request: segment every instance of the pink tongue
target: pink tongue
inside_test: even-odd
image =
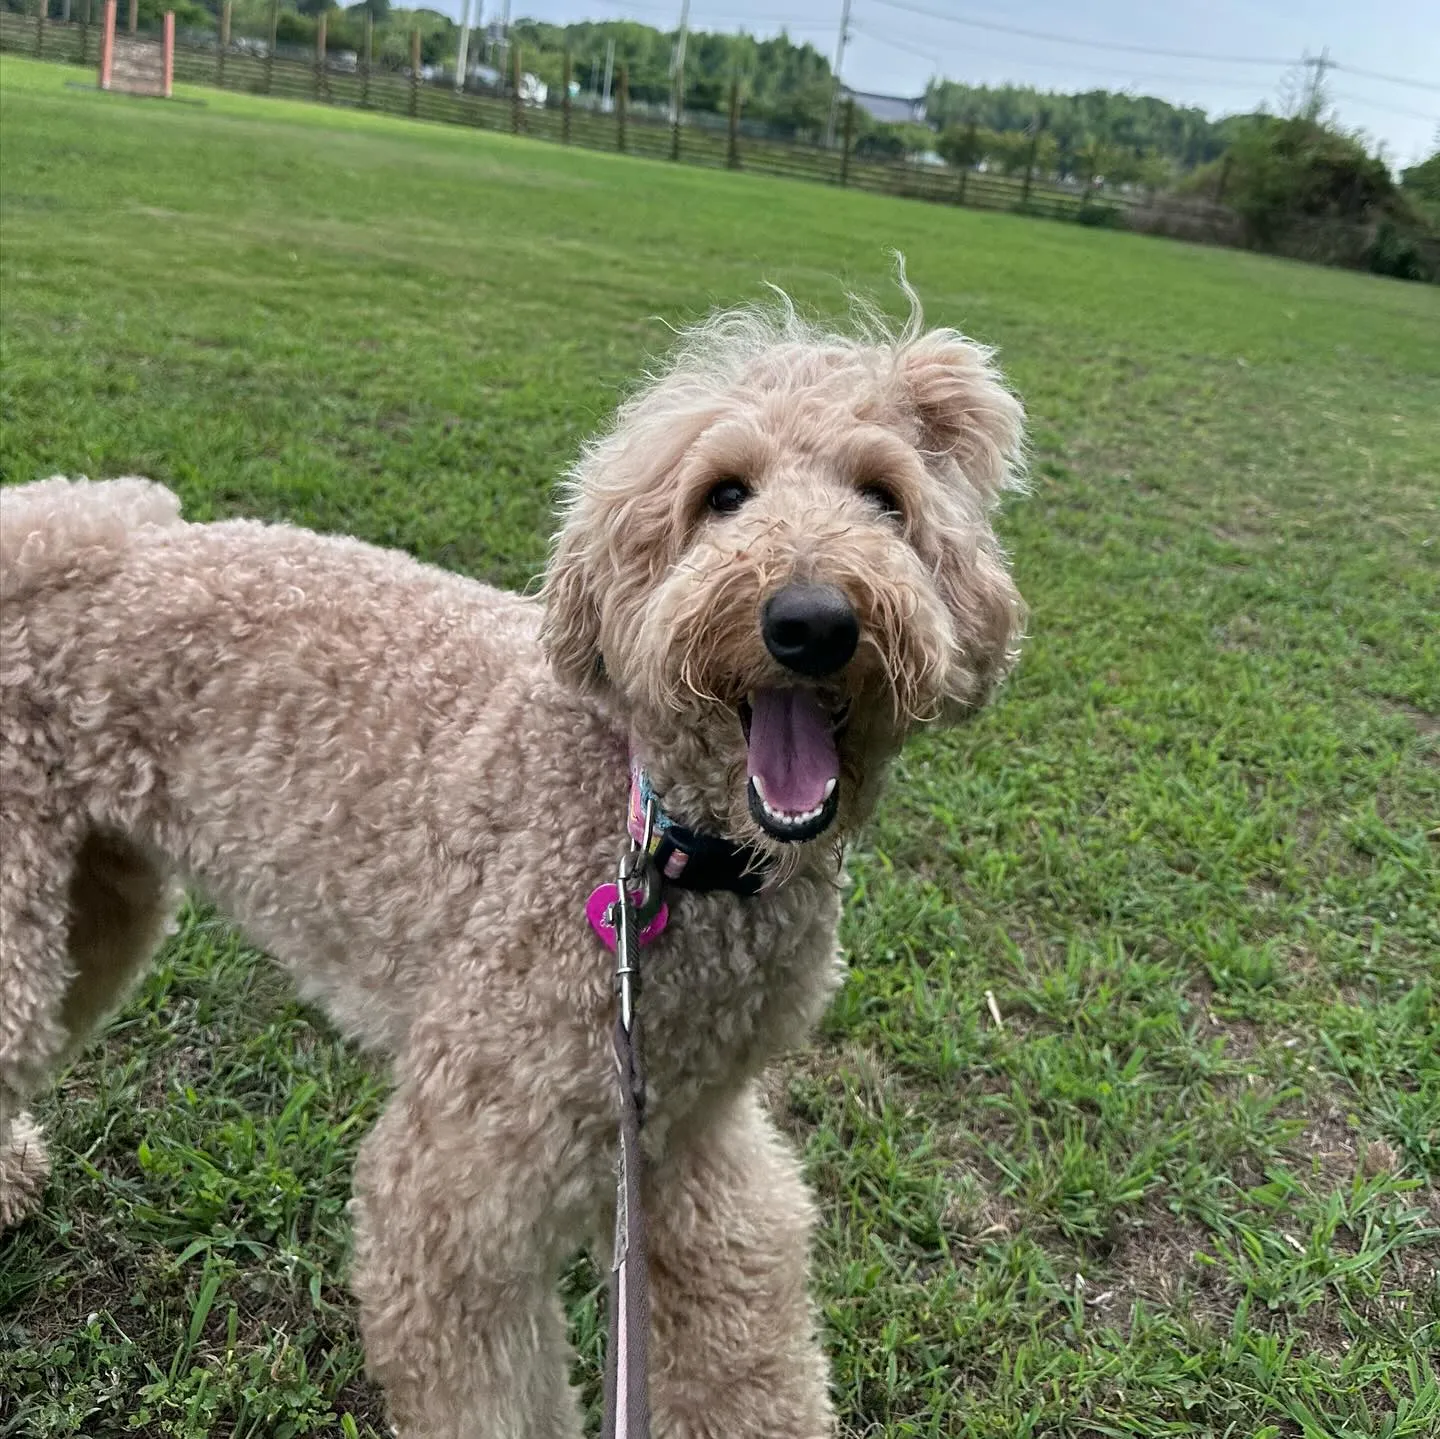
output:
[[[760,781],[763,797],[773,809],[800,814],[824,803],[828,783],[839,776],[839,760],[829,716],[809,689],[762,689],[754,695],[748,750],[748,775]]]

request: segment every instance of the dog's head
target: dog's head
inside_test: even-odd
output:
[[[684,335],[668,366],[622,408],[610,433],[588,446],[570,477],[567,505],[544,585],[544,638],[555,670],[569,683],[605,694],[629,721],[639,751],[664,791],[744,840],[793,858],[797,846],[853,829],[871,810],[883,765],[915,726],[957,719],[981,706],[1013,660],[1024,611],[987,518],[996,496],[1018,477],[1023,413],[981,348],[949,329],[926,330],[909,288],[912,317],[897,335],[866,314],[855,338],[824,333],[801,320],[790,305],[722,313]]]

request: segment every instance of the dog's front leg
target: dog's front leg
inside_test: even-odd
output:
[[[645,1210],[650,1233],[653,1331],[652,1403],[656,1439],[828,1439],[835,1432],[826,1365],[807,1288],[808,1248],[814,1206],[800,1176],[798,1160],[765,1115],[754,1090],[746,1090],[701,1133],[688,1137],[652,1176]]]
[[[565,1187],[577,1188],[574,1126],[556,1124],[554,1107],[525,1102],[492,1081],[479,1088],[469,1081],[458,1045],[426,1083],[405,1078],[361,1152],[356,1171],[354,1289],[359,1300],[368,1368],[384,1388],[399,1439],[580,1439],[579,1407],[568,1380],[571,1354],[556,1289],[559,1263],[575,1246],[577,1234],[565,1207]],[[598,1174],[608,1177],[608,1154],[599,1150]]]

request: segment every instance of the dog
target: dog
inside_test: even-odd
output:
[[[356,1163],[353,1280],[367,1357],[401,1439],[575,1439],[582,1432],[556,1278],[580,1247],[606,1252],[615,1217],[614,963],[586,920],[587,896],[613,873],[636,807],[651,807],[663,846],[669,925],[641,956],[654,1430],[668,1439],[822,1439],[836,1424],[806,1268],[813,1209],[794,1154],[765,1115],[758,1082],[767,1062],[804,1040],[842,976],[837,940],[844,845],[873,811],[887,765],[912,730],[955,722],[982,707],[1015,659],[1024,610],[990,520],[1000,492],[1021,482],[1023,412],[984,350],[950,329],[927,329],[909,286],[911,317],[898,331],[865,311],[844,334],[816,327],[785,301],[721,313],[689,331],[568,473],[557,534],[538,597],[509,594],[355,541],[253,522],[184,523],[175,496],[147,480],[47,481],[0,491],[0,1226],[18,1222],[39,1200],[47,1159],[26,1106],[116,1007],[166,933],[184,884],[204,894],[279,962],[349,1038],[388,1058],[396,1087]]]

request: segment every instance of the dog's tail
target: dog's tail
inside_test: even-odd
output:
[[[174,494],[157,483],[136,476],[96,482],[55,477],[27,485],[0,487],[0,604],[16,601],[41,589],[63,585],[81,573],[91,578],[117,567],[137,532],[149,526],[166,526],[180,523],[180,502]]]

